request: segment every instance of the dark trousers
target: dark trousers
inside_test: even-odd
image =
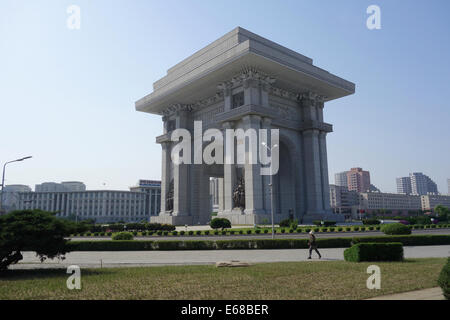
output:
[[[317,245],[313,244],[314,245],[310,245],[309,248],[309,257],[311,257],[312,251],[315,250],[315,251],[319,256],[320,258],[321,256],[321,255],[317,248]]]

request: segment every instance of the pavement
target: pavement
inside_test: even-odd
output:
[[[102,251],[74,252],[66,254],[66,259],[61,261],[56,259],[50,260],[40,263],[34,252],[22,252],[24,259],[19,263],[11,266],[11,269],[65,268],[70,265],[77,265],[82,268],[115,267],[148,266],[175,265],[203,265],[214,264],[219,261],[225,261],[236,260],[251,263],[292,262],[307,261],[308,253],[308,249],[282,249],[278,250],[221,250],[173,251]],[[450,245],[442,246],[412,246],[404,247],[404,252],[405,258],[419,258],[446,257],[450,256]],[[314,251],[312,262],[322,262],[343,260],[343,253],[346,248],[319,249],[323,257],[320,261]]]
[[[271,239],[272,237],[271,233],[266,234],[253,235],[234,235],[218,236],[214,235],[204,236],[155,236],[135,237],[136,240],[152,240],[156,241],[167,240],[227,240],[250,239]],[[320,232],[314,233],[318,239],[323,238],[350,237],[359,237],[382,236],[386,235],[380,231],[366,231],[362,232],[328,232],[324,233]],[[412,235],[446,235],[450,234],[450,228],[444,229],[428,229],[412,230]],[[301,239],[310,237],[307,233],[302,233],[284,234],[278,233],[274,235],[276,239]],[[110,240],[112,237],[73,237],[72,240],[77,241],[91,241]],[[204,226],[208,228],[210,227]]]
[[[435,287],[437,288],[432,288],[426,289],[407,292],[403,293],[388,295],[367,299],[365,300],[445,300],[445,298],[440,287]]]

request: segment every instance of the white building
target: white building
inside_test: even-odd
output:
[[[4,189],[3,188],[2,193],[3,191],[1,202],[3,199],[2,208],[5,212],[9,212],[15,210],[19,208],[19,194],[25,192],[30,192],[31,190],[30,186],[24,185],[16,184],[14,185],[6,185]]]
[[[59,192],[80,191],[85,191],[86,187],[84,183],[76,181],[68,181],[60,183],[50,182],[43,182],[45,183],[35,185],[35,191],[38,192]]]
[[[348,182],[347,175],[348,171],[343,171],[345,172],[336,173],[335,176],[335,185],[338,186],[344,187],[348,189]]]
[[[450,196],[442,195],[423,195],[422,197],[421,195],[421,200],[422,210],[432,210],[438,205],[442,205],[448,208],[450,208]]]
[[[411,195],[391,193],[371,192],[366,193],[359,193],[359,202],[360,208],[369,211],[377,210],[377,211],[382,209],[398,211],[422,210],[421,197],[417,195]]]
[[[129,222],[133,222],[150,221],[150,216],[159,214],[160,208],[160,185],[156,183],[150,186],[141,180],[138,186],[130,188],[132,191],[93,190],[89,191],[37,192],[28,192],[19,194],[19,209],[39,209],[52,212],[58,212],[57,216],[65,218],[80,220],[92,219],[99,223],[116,222],[120,221]]]
[[[412,193],[411,178],[409,177],[401,177],[396,179],[397,189],[397,193],[402,194],[410,194]]]

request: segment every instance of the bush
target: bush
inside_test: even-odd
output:
[[[197,230],[196,233],[196,235],[201,235],[202,231],[201,230]]]
[[[338,227],[337,231],[340,232],[344,231],[343,230],[343,228],[342,227]]]
[[[361,229],[357,226],[354,226],[353,229],[353,231],[358,231]]]
[[[282,220],[279,224],[280,227],[289,227],[290,225],[293,221],[289,219],[284,219],[286,220]]]
[[[180,233],[181,236],[184,236],[185,235],[185,231],[183,230],[181,230]]]
[[[235,231],[236,230],[231,230],[229,231],[230,235],[234,235]]]
[[[239,230],[239,234],[243,234],[243,230]]]
[[[268,229],[264,229],[264,233],[266,234],[270,231]]]
[[[213,235],[219,235],[219,231],[217,230],[216,229],[213,233],[215,234]]]
[[[112,240],[133,240],[134,238],[132,233],[128,232],[120,232],[113,235]]]
[[[213,229],[220,229],[231,228],[231,223],[228,219],[224,218],[213,218],[210,223],[210,227]]]
[[[256,234],[260,234],[261,232],[261,230],[260,229],[256,229],[255,232]]]
[[[159,236],[162,236],[163,232],[162,231],[158,231],[155,233]]]
[[[447,262],[444,266],[439,276],[438,281],[439,286],[442,288],[443,293],[444,297],[448,300],[450,299],[450,258],[448,258]]]
[[[209,235],[210,231],[209,230],[205,230],[204,233],[205,235]]]
[[[317,226],[321,226],[327,227],[336,225],[336,221],[324,221],[323,225],[322,225],[322,221],[319,220],[315,220],[314,222],[313,220],[313,224]]]
[[[139,232],[135,231],[131,233],[134,235],[132,236],[136,236],[139,234],[137,233]]]
[[[411,234],[411,229],[407,226],[403,224],[399,223],[393,223],[391,224],[387,224],[382,226],[381,231],[388,235],[407,235]]]
[[[294,229],[289,229],[289,233],[294,233]]]
[[[108,232],[107,235],[108,236],[112,236],[112,232]]]
[[[176,231],[172,231],[172,235],[177,236],[178,234],[178,232]]]
[[[251,234],[252,232],[252,230],[250,229],[246,231],[247,234]]]
[[[348,232],[352,230],[351,227],[346,227],[345,230],[346,231]]]
[[[169,232],[168,231],[164,231],[162,232],[164,236],[167,236]]]
[[[335,228],[334,227],[330,227],[329,230],[330,232],[334,232],[335,230]]]
[[[403,261],[403,247],[401,243],[359,243],[349,248],[344,251],[344,259],[351,262],[374,261]]]
[[[189,230],[188,233],[188,235],[193,235],[194,233],[194,231],[193,230]]]
[[[227,235],[227,231],[226,230],[222,230],[221,233],[223,235]]]
[[[366,225],[377,225],[381,223],[381,221],[377,219],[363,219],[363,224]]]
[[[284,234],[285,233],[285,229],[283,227],[280,231],[282,231],[280,232]]]

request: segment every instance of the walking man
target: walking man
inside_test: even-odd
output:
[[[319,257],[319,259],[321,259],[321,255],[317,248],[316,238],[312,229],[309,233],[309,255],[308,259],[311,259],[311,256],[313,249],[315,250]]]

